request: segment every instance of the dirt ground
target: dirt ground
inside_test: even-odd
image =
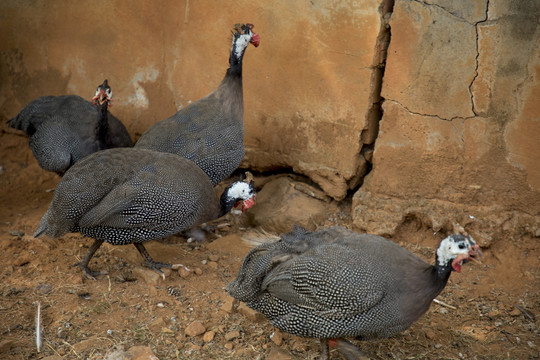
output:
[[[229,215],[215,223],[222,225],[212,232],[204,242],[189,243],[179,235],[146,244],[155,260],[186,265],[191,272],[172,270],[163,281],[151,271],[141,267],[142,259],[133,246],[103,246],[92,259],[91,268],[109,272],[94,281],[83,278],[79,269],[72,267],[86,252],[93,241],[78,234],[69,234],[58,239],[33,239],[32,234],[48,206],[59,178],[40,169],[28,148],[26,138],[10,130],[0,130],[0,359],[116,359],[123,351],[139,345],[149,347],[159,359],[317,359],[319,351],[318,342],[281,333],[264,321],[253,321],[254,313],[238,311],[224,292],[225,285],[235,276],[243,257],[250,249],[240,237],[250,229],[244,216]],[[429,311],[408,330],[390,339],[355,343],[372,359],[539,359],[540,255],[538,238],[523,238],[516,241],[498,242],[484,251],[483,265],[467,264],[459,275],[454,273],[439,299],[454,308],[434,304]],[[434,248],[442,236],[408,223],[402,226],[393,240],[430,262],[434,259]],[[34,336],[37,301],[41,306],[44,340],[41,352],[37,353]],[[203,325],[202,335],[186,336],[186,328],[197,320]],[[339,360],[340,356],[334,351],[330,358]]]

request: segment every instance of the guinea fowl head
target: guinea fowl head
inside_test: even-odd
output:
[[[249,43],[253,44],[256,47],[258,47],[260,43],[260,36],[252,31],[255,25],[249,24],[237,24],[234,26],[232,44],[232,51],[237,59],[241,58],[243,54]]]
[[[101,106],[105,104],[112,106],[109,104],[112,100],[112,91],[108,84],[107,80],[103,80],[105,81],[100,85],[98,85],[95,96],[92,99],[92,103],[95,105],[99,105]]]
[[[482,255],[480,248],[471,237],[460,234],[454,234],[442,240],[437,250],[435,268],[437,268],[439,274],[449,274],[450,271],[460,272],[462,265],[470,260],[478,262],[477,257],[481,257]]]
[[[238,181],[233,183],[226,188],[221,196],[220,200],[222,209],[222,215],[229,212],[232,208],[238,206],[241,202],[242,206],[242,211],[246,210],[254,205],[256,196],[253,181],[248,182],[242,181]]]

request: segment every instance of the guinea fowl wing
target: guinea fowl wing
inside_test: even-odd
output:
[[[274,296],[293,304],[314,309],[321,317],[334,318],[350,317],[369,310],[381,301],[387,290],[384,278],[371,271],[369,258],[363,259],[355,254],[351,254],[350,249],[339,244],[325,244],[309,250],[305,253],[279,265],[272,270],[263,281],[262,288]],[[340,266],[336,266],[339,262]]]
[[[200,209],[199,204],[201,200],[200,191],[190,191],[188,186],[177,182],[173,179],[163,179],[162,174],[150,163],[134,174],[130,179],[115,187],[97,204],[80,219],[79,224],[80,228],[88,228],[100,226],[118,228],[131,229],[143,227],[147,230],[156,231],[164,231],[168,229],[183,229],[193,225],[196,221]]]

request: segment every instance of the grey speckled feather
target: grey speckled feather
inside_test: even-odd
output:
[[[228,293],[266,316],[272,324],[283,331],[300,336],[325,339],[330,338],[357,337],[364,339],[387,337],[406,329],[428,309],[432,301],[444,288],[451,271],[451,266],[432,266],[393,242],[375,235],[359,234],[341,227],[333,227],[314,232],[308,232],[299,228],[284,236],[277,242],[258,246],[247,255],[236,278],[227,287]],[[466,253],[473,243],[472,238],[468,243],[462,235],[455,235],[456,242],[463,241],[458,253]]]
[[[101,151],[91,154],[70,168],[59,182],[48,210],[41,220],[34,235],[36,237],[46,234],[52,237],[58,237],[69,232],[79,232],[95,240],[86,257],[78,264],[90,278],[96,273],[88,270],[88,262],[104,241],[114,245],[134,244],[153,269],[171,265],[154,262],[141,243],[147,241],[169,236],[204,222],[215,219],[225,214],[239,201],[253,199],[254,193],[253,184],[238,182],[228,185],[220,199],[215,193],[213,185],[203,171],[191,161],[176,155],[146,149],[130,148],[115,148]],[[253,200],[243,206],[247,207],[253,205]]]
[[[226,178],[238,167],[244,156],[243,138],[244,132],[243,116],[242,61],[245,50],[249,42],[242,42],[242,36],[259,36],[252,33],[248,26],[244,25],[241,29],[237,29],[233,36],[233,43],[229,59],[230,67],[221,83],[212,93],[180,110],[170,118],[160,121],[147,130],[136,143],[136,147],[177,154],[195,162],[209,177],[214,186]],[[238,55],[235,50],[239,43],[243,44],[243,48]]]
[[[29,145],[40,166],[45,170],[55,172],[61,175],[71,166],[93,152],[114,147],[132,147],[133,143],[126,129],[122,123],[105,109],[106,113],[102,114],[101,109],[87,100],[75,95],[67,95],[63,96],[46,96],[38,98],[27,105],[20,111],[18,115],[8,121],[10,127],[23,131],[29,138]]]
[[[51,205],[41,222],[36,233],[44,232],[50,236],[57,237],[69,232],[80,232],[84,235],[117,245],[130,244],[165,237],[217,217],[219,213],[219,199],[207,177],[195,164],[175,155],[142,149],[117,148],[92,154],[75,165],[66,173],[56,189]]]

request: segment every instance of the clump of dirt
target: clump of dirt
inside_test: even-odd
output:
[[[108,272],[94,281],[85,279],[78,268],[71,266],[83,257],[93,241],[78,234],[69,234],[58,239],[36,239],[31,236],[49,204],[59,177],[39,168],[28,147],[26,138],[8,129],[0,134],[0,200],[0,357],[16,359],[104,359],[139,345],[149,347],[159,359],[316,359],[319,353],[318,341],[283,334],[226,295],[223,287],[235,276],[249,247],[240,237],[249,227],[244,216],[230,215],[211,224],[211,231],[204,242],[189,242],[181,235],[147,243],[147,249],[156,260],[184,265],[168,273],[164,280],[151,271],[140,266],[142,259],[133,246],[102,246],[91,261],[90,268]],[[539,359],[538,345],[540,296],[539,243],[535,238],[524,238],[514,242],[500,242],[485,250],[484,265],[471,264],[464,267],[461,274],[454,274],[439,299],[452,307],[433,304],[430,310],[408,330],[390,339],[355,343],[372,359]],[[442,236],[406,223],[392,239],[432,263],[434,248]],[[44,340],[41,352],[37,352],[35,342],[35,318],[38,302],[41,307]],[[335,352],[331,352],[333,360],[341,357]]]

